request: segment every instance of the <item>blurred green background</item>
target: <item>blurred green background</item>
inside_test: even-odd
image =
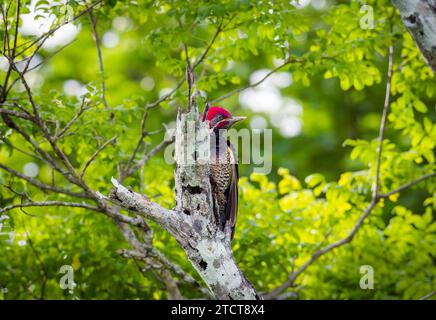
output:
[[[261,292],[268,292],[284,281],[295,263],[298,268],[319,246],[328,232],[328,243],[346,236],[370,199],[378,135],[385,93],[388,47],[395,44],[395,63],[392,94],[393,105],[386,132],[386,144],[382,167],[382,192],[387,192],[426,173],[434,172],[434,150],[436,138],[435,85],[433,76],[389,1],[367,1],[374,13],[374,28],[361,28],[367,13],[358,1],[312,0],[298,1],[131,1],[111,0],[94,9],[104,66],[105,95],[111,110],[106,110],[101,99],[101,77],[96,47],[88,14],[56,31],[30,63],[44,63],[26,76],[45,120],[55,126],[56,121],[65,125],[77,111],[83,94],[93,103],[60,143],[76,167],[80,168],[102,142],[118,134],[117,143],[106,148],[87,172],[86,180],[94,189],[106,194],[110,189],[110,178],[117,175],[117,164],[128,161],[141,132],[140,124],[144,107],[170,91],[183,78],[186,58],[183,43],[187,45],[189,57],[194,64],[208,46],[218,27],[222,29],[196,71],[198,88],[211,102],[231,91],[257,82],[288,59],[298,60],[283,67],[261,83],[216,103],[235,114],[249,117],[242,125],[262,134],[262,129],[272,129],[272,172],[267,176],[252,174],[254,165],[241,165],[240,210],[237,233],[233,245],[236,258],[245,274]],[[163,299],[167,297],[165,286],[152,268],[145,269],[141,262],[121,258],[116,250],[129,247],[111,220],[98,213],[81,209],[50,207],[17,209],[4,213],[3,233],[14,229],[14,241],[0,241],[0,299]],[[386,200],[375,210],[351,244],[330,253],[315,263],[299,278],[290,298],[313,299],[416,299],[435,290],[436,228],[434,209],[436,205],[435,178]],[[1,122],[0,162],[46,183],[67,184],[44,163],[28,156],[13,147],[31,151],[28,144]],[[174,206],[172,166],[166,163],[161,151],[142,170],[126,180],[126,184],[149,195],[166,207]],[[147,131],[156,133],[146,137],[140,147],[138,158],[162,141],[166,127],[173,127],[177,108],[186,102],[186,87],[184,83],[173,96],[150,111],[146,124]],[[33,39],[57,24],[66,12],[46,1],[23,1],[30,9],[21,16],[19,42]],[[26,193],[36,200],[68,199],[68,196],[42,192],[0,169],[0,208],[23,200],[7,186]],[[155,246],[200,281],[175,241],[155,225]],[[76,287],[72,290],[59,289],[61,265],[73,265]],[[363,291],[359,285],[361,265],[374,267],[375,289]],[[9,98],[29,108],[22,86],[16,84]],[[87,5],[78,1],[68,1],[75,15]],[[42,135],[24,120],[22,124],[39,142]],[[195,289],[181,285],[185,297],[199,297]],[[0,79],[4,79],[8,62],[0,57]]]

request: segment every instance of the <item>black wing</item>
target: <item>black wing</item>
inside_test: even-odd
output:
[[[232,169],[231,181],[229,186],[226,192],[226,200],[225,221],[228,222],[231,229],[231,240],[234,236],[237,216],[238,206],[238,181],[239,177],[238,170],[238,162],[237,164],[238,159],[237,154],[235,150],[229,141],[227,141],[228,151],[230,154]]]

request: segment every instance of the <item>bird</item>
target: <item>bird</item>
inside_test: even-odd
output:
[[[209,122],[211,146],[210,159],[210,179],[212,190],[212,195],[214,202],[214,211],[218,224],[223,232],[227,225],[231,231],[231,241],[234,237],[238,207],[238,182],[239,176],[238,171],[237,154],[233,146],[229,140],[224,138],[224,131],[230,128],[237,123],[245,119],[247,117],[240,117],[232,116],[230,112],[223,107],[207,105],[202,116],[202,120]]]

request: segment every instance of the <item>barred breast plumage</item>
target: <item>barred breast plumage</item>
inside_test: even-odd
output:
[[[232,231],[232,238],[233,236],[236,219],[238,200],[237,190],[238,186],[237,184],[238,180],[236,154],[229,141],[225,146],[216,147],[216,152],[211,151],[211,161],[210,165],[211,177],[212,193],[218,207],[219,208],[215,208],[216,214],[219,218],[219,222],[222,229],[223,229],[228,221]]]

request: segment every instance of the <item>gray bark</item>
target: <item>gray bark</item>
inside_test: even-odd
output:
[[[231,247],[229,230],[221,231],[214,213],[214,206],[209,177],[209,131],[208,124],[200,122],[198,113],[195,109],[187,114],[178,114],[176,131],[175,152],[176,167],[175,174],[176,206],[173,210],[165,209],[144,196],[129,190],[113,179],[114,188],[109,196],[110,200],[134,213],[141,215],[156,222],[173,235],[185,252],[189,260],[207,285],[216,299],[225,300],[250,300],[259,299],[258,294],[239,268],[234,258]]]
[[[404,24],[412,36],[416,44],[436,77],[436,0],[392,0],[393,4],[400,12]]]

